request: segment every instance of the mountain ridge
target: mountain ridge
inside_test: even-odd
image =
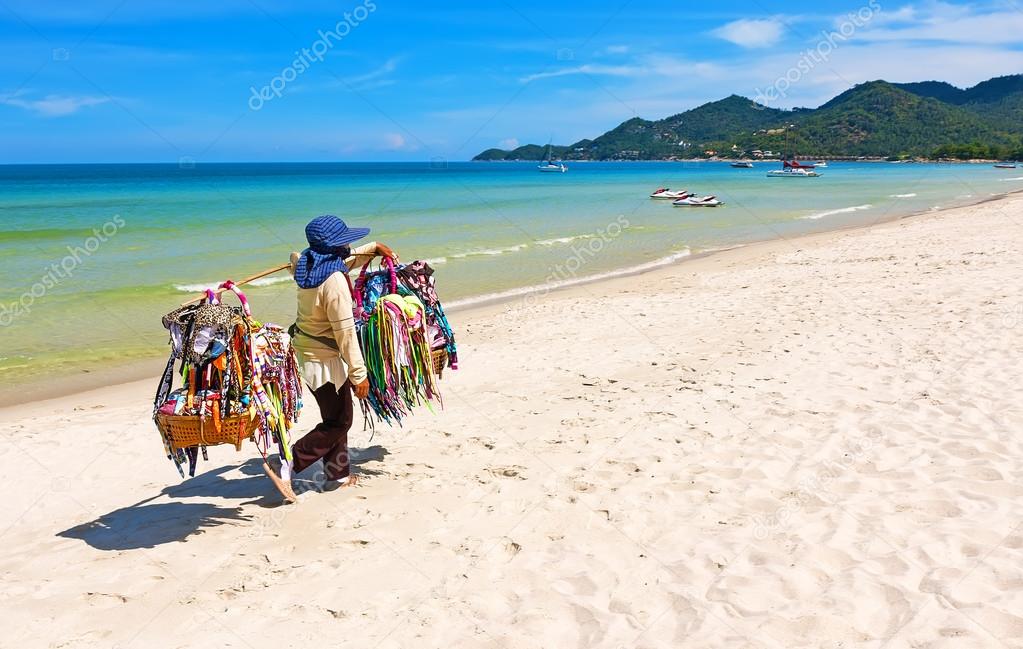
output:
[[[567,160],[656,160],[746,156],[756,150],[811,157],[1023,157],[1023,74],[992,78],[965,89],[939,80],[895,84],[882,80],[869,81],[848,89],[818,107],[787,110],[771,108],[735,94],[655,121],[633,117],[603,134],[568,145],[552,146],[552,156]],[[547,148],[540,145],[525,145],[512,150],[487,149],[472,160],[540,160]]]

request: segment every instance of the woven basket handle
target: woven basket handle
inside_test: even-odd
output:
[[[245,295],[232,280],[227,280],[218,287],[218,290],[230,290],[239,298],[244,312],[247,317],[251,317],[252,315],[248,301]]]
[[[383,257],[381,265],[388,269],[391,283],[390,288],[390,293],[397,293],[398,285],[398,281],[396,273],[395,265],[392,259],[388,257]]]
[[[390,258],[383,257],[380,265],[382,269],[388,269],[390,281],[389,292],[392,293],[397,292],[398,280],[394,263]],[[369,267],[372,263],[372,259],[364,264],[356,281],[355,288],[360,294],[365,286]]]
[[[346,273],[346,278],[349,284],[349,289],[351,293],[354,307],[354,313],[357,320],[361,320],[365,314],[363,299],[364,289],[369,266],[373,260],[371,259],[363,265],[358,277],[353,288],[350,278]]]
[[[358,277],[355,283],[355,288],[360,294],[365,286],[369,267],[372,262],[372,258],[362,266],[362,267]]]
[[[343,273],[348,286],[353,306],[353,312],[356,322],[361,322],[364,318],[364,310],[359,295],[361,295],[361,291],[357,293],[352,283],[351,279],[348,275]]]

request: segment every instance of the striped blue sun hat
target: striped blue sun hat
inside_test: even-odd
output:
[[[341,219],[332,215],[323,215],[314,219],[306,226],[305,231],[309,247],[302,252],[295,269],[295,280],[301,288],[316,288],[334,273],[339,271],[347,273],[349,268],[344,264],[345,257],[350,253],[349,244],[363,238],[370,233],[370,228],[351,228]]]

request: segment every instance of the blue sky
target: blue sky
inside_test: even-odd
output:
[[[281,0],[124,0],[72,3],[37,0],[0,0],[0,162],[178,161],[363,160],[465,160],[486,147],[548,141],[566,143],[598,135],[632,116],[657,119],[733,93],[753,97],[774,86],[771,106],[816,106],[855,83],[880,78],[896,81],[942,79],[964,87],[996,75],[1023,72],[1023,5],[1007,0],[988,3],[845,1],[808,3],[718,0],[711,3],[651,2],[413,2],[390,0],[287,1]]]

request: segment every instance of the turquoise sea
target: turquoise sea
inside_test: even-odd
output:
[[[287,260],[290,251],[304,248],[303,224],[318,214],[331,213],[374,230],[370,238],[389,243],[405,260],[430,259],[437,270],[440,293],[449,306],[548,282],[569,282],[639,266],[673,262],[690,254],[762,240],[867,223],[921,211],[973,202],[1023,187],[1023,170],[998,170],[989,165],[943,164],[831,163],[817,179],[771,179],[765,173],[779,163],[759,163],[752,169],[733,169],[726,163],[575,163],[566,174],[541,174],[532,163],[430,163],[7,165],[0,169],[0,386],[82,372],[99,365],[164,356],[167,344],[159,317],[201,287],[228,278],[238,278]],[[294,289],[284,273],[247,290],[258,318],[286,323],[292,319]],[[717,209],[681,208],[647,198],[651,191],[663,186],[719,196],[727,205]]]

